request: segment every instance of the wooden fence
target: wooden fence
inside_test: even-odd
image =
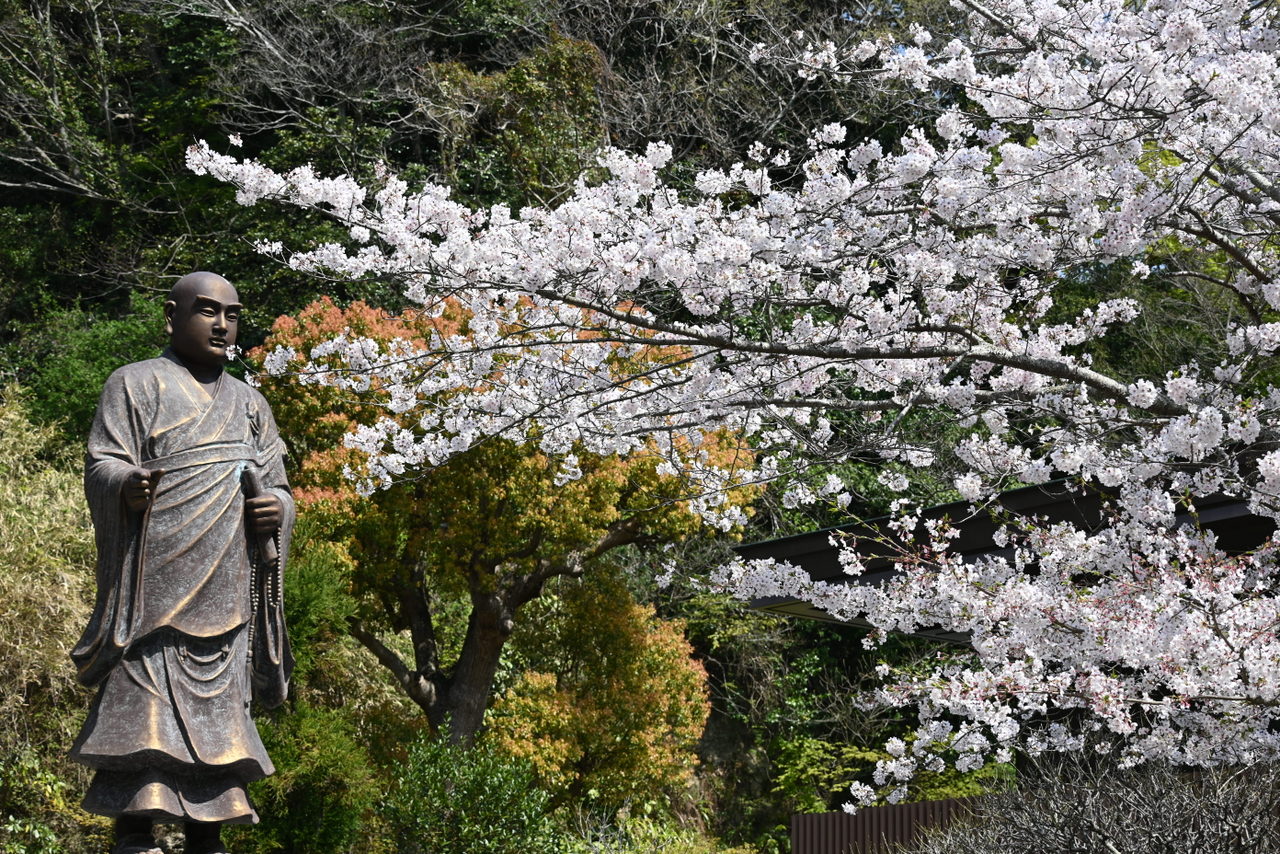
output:
[[[944,826],[971,805],[975,798],[964,798],[863,808],[853,815],[841,812],[791,816],[790,836],[792,854],[889,854],[904,845],[918,840],[922,828]]]

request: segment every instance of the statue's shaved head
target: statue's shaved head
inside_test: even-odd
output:
[[[240,314],[242,309],[236,289],[224,277],[204,271],[184,275],[172,288],[164,308],[171,349],[201,382],[218,377],[237,337]]]
[[[210,288],[229,289],[231,300],[238,301],[238,295],[235,288],[224,278],[214,273],[203,271],[197,271],[184,276],[175,283],[166,299],[181,308],[188,308],[197,294],[207,293]]]

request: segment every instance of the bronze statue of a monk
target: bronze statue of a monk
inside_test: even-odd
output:
[[[218,275],[202,272],[183,277],[173,288],[164,308],[171,345],[161,356],[117,369],[104,386],[88,443],[85,482],[98,548],[96,605],[88,627],[72,654],[82,683],[99,688],[92,710],[72,749],[72,757],[96,771],[83,805],[88,811],[116,818],[115,854],[153,851],[152,821],[184,821],[187,854],[219,854],[222,824],[257,822],[245,786],[275,771],[250,717],[250,699],[270,706],[283,700],[292,663],[281,610],[280,581],[294,519],[294,506],[283,469],[283,446],[263,395],[222,370],[236,338],[241,307],[235,287]]]

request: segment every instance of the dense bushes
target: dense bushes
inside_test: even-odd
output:
[[[161,301],[138,296],[133,299],[130,312],[120,317],[104,317],[77,307],[53,309],[44,315],[40,324],[31,326],[8,348],[14,370],[31,390],[30,408],[32,416],[42,423],[57,424],[67,435],[80,437],[88,434],[96,407],[98,392],[111,372],[125,363],[158,356],[166,343]]]
[[[397,777],[386,809],[390,827],[403,854],[553,854],[556,850],[554,829],[550,814],[550,795],[538,786],[531,765],[484,747],[465,748],[442,739],[423,739],[412,745]]]
[[[252,787],[252,794],[263,822],[257,827],[244,833],[235,848],[245,852],[287,851],[293,854],[326,854],[349,851],[362,837],[382,790],[366,750],[360,742],[350,717],[339,710],[314,706],[304,700],[295,702],[286,711],[258,720],[258,728],[270,756],[277,767],[277,773]],[[367,842],[358,847],[367,854],[378,854]]]
[[[87,620],[93,593],[93,540],[78,474],[55,429],[33,425],[24,393],[10,387],[0,391],[0,567],[0,729],[0,852],[39,852],[45,854],[77,851],[98,839],[106,824],[76,808],[77,794],[85,777],[64,758],[82,717],[86,694],[75,682],[74,669],[67,655]]]
[[[1249,769],[1179,769],[1160,763],[1119,770],[1110,756],[1094,756],[1024,762],[1014,789],[979,800],[973,819],[934,834],[913,854],[1024,854],[1028,852],[1122,852],[1126,854],[1168,854],[1172,852],[1203,852],[1215,854],[1269,854],[1280,849],[1280,829],[1275,820],[1280,811],[1280,767],[1259,765]]]
[[[528,758],[558,804],[577,804],[610,811],[677,798],[690,785],[696,761],[695,748],[705,726],[708,710],[705,670],[691,658],[692,649],[679,622],[658,619],[651,608],[635,602],[616,570],[605,568],[580,580],[564,580],[557,596],[544,603],[512,641],[524,671],[489,712],[487,737],[508,754]]]

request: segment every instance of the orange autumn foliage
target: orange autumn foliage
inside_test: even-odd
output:
[[[375,513],[412,540],[414,550],[435,555],[435,566],[554,559],[598,540],[609,526],[629,522],[648,540],[673,540],[694,532],[701,522],[690,513],[679,478],[659,473],[659,458],[651,453],[627,458],[580,455],[581,478],[562,485],[555,485],[559,462],[530,445],[503,440],[487,441],[436,469],[422,472],[371,499],[358,498],[344,474],[344,468],[361,470],[361,454],[343,446],[342,437],[354,427],[388,415],[377,388],[360,397],[324,385],[299,383],[289,378],[263,377],[261,382],[298,469],[293,479],[301,505],[346,516]],[[393,316],[358,301],[343,310],[326,297],[307,307],[297,318],[280,317],[265,344],[248,355],[259,360],[275,346],[289,346],[300,354],[344,331],[384,343],[399,339],[421,346],[433,332],[448,334],[465,328],[465,317],[452,306],[437,318],[418,311]],[[736,459],[749,463],[748,453],[728,432],[709,432],[701,449],[716,463],[732,468]],[[746,486],[734,496],[742,505],[755,497],[756,491]],[[430,532],[429,538],[418,537],[404,530]]]
[[[491,710],[485,737],[505,752],[527,759],[556,799],[612,809],[654,801],[689,782],[696,763],[695,748],[709,712],[705,669],[691,658],[692,648],[684,635],[682,622],[658,619],[651,607],[636,604],[617,573],[605,572],[563,587],[557,607],[536,623],[528,624],[514,642],[536,669],[527,670]]]
[[[288,377],[263,377],[260,386],[270,401],[296,469],[292,475],[301,510],[352,557],[349,585],[360,604],[356,635],[396,677],[398,683],[426,712],[434,727],[448,723],[454,736],[469,741],[482,723],[475,706],[477,695],[487,701],[502,647],[517,624],[517,615],[555,576],[581,576],[599,555],[624,544],[678,540],[698,530],[702,522],[690,509],[685,482],[662,471],[658,454],[642,452],[626,458],[578,453],[579,479],[557,484],[561,461],[542,452],[534,441],[486,440],[435,468],[415,472],[390,487],[363,498],[355,492],[343,469],[361,471],[362,456],[342,444],[343,436],[357,426],[388,416],[385,393],[375,384],[361,395]],[[418,311],[393,316],[359,302],[344,309],[323,298],[293,318],[279,318],[264,346],[248,354],[260,360],[277,345],[303,353],[343,332],[373,340],[387,353],[397,339],[421,346],[436,332],[466,332],[466,317],[451,305],[437,318]],[[709,431],[700,450],[727,468],[750,457],[735,435]],[[412,653],[382,638],[409,629]],[[470,615],[461,621],[489,626],[482,638],[459,624],[459,610]],[[730,496],[741,507],[758,491],[746,486]],[[401,420],[409,430],[417,427],[410,414]],[[653,358],[673,358],[672,354],[654,352]],[[460,708],[470,709],[461,724]]]

